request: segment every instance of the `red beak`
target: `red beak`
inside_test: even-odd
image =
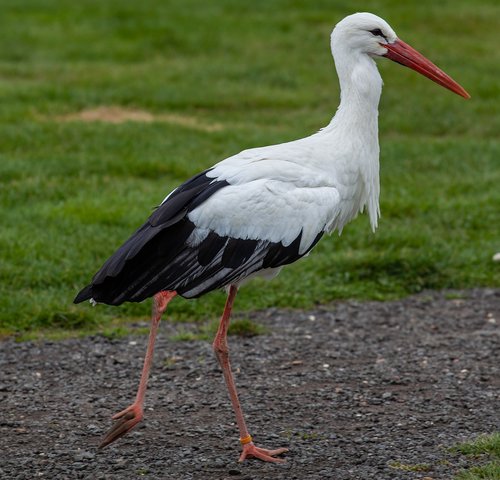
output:
[[[463,87],[462,87],[449,76],[421,54],[410,46],[398,38],[393,44],[380,44],[388,50],[384,56],[394,61],[410,68],[416,71],[430,79],[436,83],[467,99],[471,97]]]

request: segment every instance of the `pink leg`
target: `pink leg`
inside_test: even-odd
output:
[[[221,367],[236,417],[240,435],[240,441],[243,447],[243,451],[239,459],[240,463],[248,457],[255,457],[265,461],[276,462],[285,462],[281,459],[273,457],[289,450],[285,448],[273,450],[269,450],[261,448],[255,446],[247,429],[231,370],[229,359],[229,351],[227,341],[227,335],[232,307],[237,291],[237,287],[231,284],[225,307],[213,345],[216,356]]]
[[[102,448],[128,433],[134,427],[143,419],[143,411],[144,399],[150,370],[153,358],[155,340],[161,317],[166,309],[168,304],[176,295],[176,291],[162,291],[155,295],[153,301],[153,310],[149,337],[148,344],[139,385],[134,403],[122,411],[112,416],[113,420],[118,420],[108,432],[98,447]]]

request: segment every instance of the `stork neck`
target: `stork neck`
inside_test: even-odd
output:
[[[378,133],[378,108],[382,87],[382,80],[375,63],[373,59],[366,54],[360,54],[356,55],[351,52],[345,55],[340,52],[336,52],[332,47],[341,89],[341,100],[338,110],[329,125],[319,132],[329,142],[333,141],[336,147],[342,146],[348,150],[351,170],[354,164],[358,166],[364,189],[364,195],[359,199],[360,203],[359,208],[367,207],[372,229],[376,230],[379,214],[379,156]],[[344,164],[335,161],[335,169],[342,169]]]
[[[335,63],[339,79],[341,92],[339,107],[330,125],[346,129],[353,134],[358,131],[371,132],[378,135],[378,108],[382,87],[382,80],[374,60],[366,54],[355,54],[344,52],[335,52]]]

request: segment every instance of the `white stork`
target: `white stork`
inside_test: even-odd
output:
[[[151,330],[140,383],[134,403],[112,418],[117,420],[100,445],[105,446],[127,433],[143,418],[143,404],[157,330],[161,316],[174,296],[193,298],[223,287],[228,291],[227,301],[213,345],[215,353],[222,369],[236,417],[242,449],[240,462],[248,456],[275,462],[284,461],[276,457],[288,449],[268,450],[255,446],[246,426],[230,367],[227,337],[231,309],[239,286],[247,279],[256,275],[272,278],[285,266],[308,254],[324,234],[342,230],[344,226],[366,208],[372,229],[376,230],[379,213],[379,176],[378,105],[383,83],[374,60],[384,57],[413,69],[463,97],[469,98],[468,93],[440,69],[400,39],[386,21],[370,13],[356,13],[345,18],[336,25],[331,36],[331,48],[340,82],[341,92],[340,106],[329,124],[315,134],[295,141],[241,151],[188,180],[168,195],[149,218],[105,263],[88,286],[79,292],[74,301],[118,305],[124,302],[140,302],[149,297],[154,297]]]

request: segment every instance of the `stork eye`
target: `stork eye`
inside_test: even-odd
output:
[[[370,29],[370,34],[371,33],[375,36],[379,36],[387,40],[386,36],[383,33],[380,28],[375,29],[371,30]]]

